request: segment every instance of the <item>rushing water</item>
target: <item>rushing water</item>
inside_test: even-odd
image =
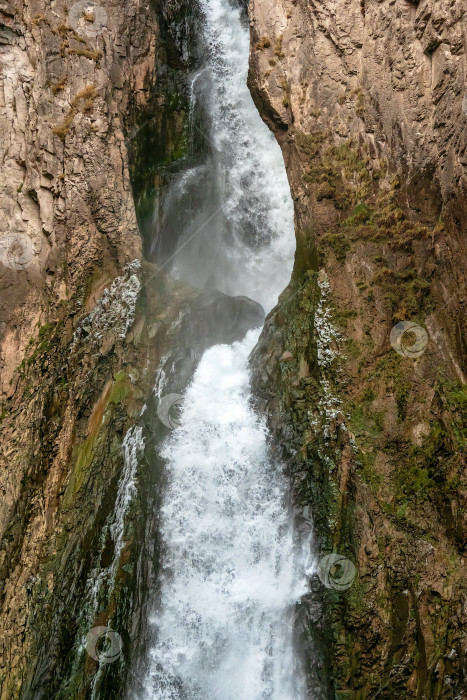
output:
[[[165,201],[160,236],[169,241],[178,238],[179,247],[172,261],[171,274],[198,287],[219,289],[229,294],[250,296],[269,310],[290,279],[295,245],[293,230],[293,205],[280,149],[273,136],[260,118],[247,86],[249,43],[249,31],[241,16],[239,9],[230,5],[229,0],[199,0],[204,19],[201,40],[203,54],[207,57],[207,63],[192,79],[192,110],[200,103],[208,121],[201,127],[195,127],[198,137],[207,141],[210,153],[205,161],[182,173],[174,183]]]
[[[306,697],[304,674],[294,646],[293,621],[295,604],[306,590],[309,542],[298,542],[294,534],[287,484],[281,465],[270,460],[266,425],[252,410],[248,357],[258,337],[259,328],[237,344],[214,346],[205,353],[184,398],[179,424],[161,450],[167,469],[167,482],[160,515],[162,550],[160,596],[152,619],[155,641],[150,653],[150,669],[145,682],[144,700],[299,700]],[[175,207],[196,185],[205,193],[194,216],[186,216],[171,273],[198,286],[212,286],[231,294],[245,294],[271,308],[290,279],[294,246],[293,207],[279,147],[259,116],[246,86],[249,45],[248,27],[237,6],[227,0],[199,0],[202,11],[201,42],[206,52],[206,65],[193,79],[193,100],[201,100],[209,117],[208,134],[212,149],[204,164],[179,176],[165,202]]]

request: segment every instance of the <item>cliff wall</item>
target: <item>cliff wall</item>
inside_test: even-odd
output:
[[[0,411],[1,419],[0,450],[0,697],[82,697],[98,666],[92,658],[75,654],[86,633],[80,622],[90,597],[89,582],[97,561],[107,568],[116,546],[109,534],[124,466],[123,439],[138,418],[154,381],[154,370],[163,351],[165,334],[190,292],[166,290],[154,268],[140,264],[142,246],[130,183],[127,143],[138,139],[137,123],[155,89],[156,68],[164,59],[165,48],[158,34],[164,16],[156,2],[114,2],[88,12],[87,3],[43,2],[0,2],[0,104],[2,168],[0,183]],[[116,611],[115,596],[110,589],[101,595],[99,624],[104,624]]]
[[[465,4],[459,1],[295,0],[251,0],[249,8],[252,40],[249,82],[256,104],[281,142],[296,210],[297,251],[293,281],[268,321],[254,359],[257,391],[294,479],[298,516],[306,524],[311,504],[319,547],[318,558],[333,552],[345,559],[323,578],[324,618],[310,604],[300,623],[306,639],[317,639],[324,654],[309,675],[319,673],[329,696],[343,698],[460,698],[465,684],[465,536],[466,474],[465,470],[466,348],[466,149],[467,141]],[[345,560],[356,580],[340,587],[339,578],[346,574]]]

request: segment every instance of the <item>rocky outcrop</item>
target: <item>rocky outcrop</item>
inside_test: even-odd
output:
[[[293,282],[267,323],[255,357],[257,390],[294,479],[297,504],[307,513],[311,503],[321,556],[334,551],[353,562],[357,574],[353,585],[339,589],[339,566],[324,586],[324,618],[310,605],[303,622],[306,633],[328,650],[331,672],[321,669],[322,678],[333,678],[326,692],[333,697],[461,698],[465,679],[465,507],[466,503],[465,458],[466,295],[465,256],[467,111],[465,107],[465,9],[460,1],[387,2],[344,0],[326,2],[252,0],[250,7],[252,42],[249,84],[257,104],[282,146],[296,208],[297,252]]]
[[[134,67],[125,58],[130,49],[129,33],[119,33],[120,26],[134,21],[138,9],[136,4],[113,16],[103,33],[92,17],[84,28],[66,12],[65,3],[29,3],[1,3],[0,57],[2,66],[0,109],[3,136],[0,206],[2,212],[0,281],[1,289],[1,440],[0,481],[3,494],[0,519],[1,550],[0,683],[2,699],[28,695],[29,689],[46,677],[64,646],[50,643],[44,633],[54,627],[59,639],[66,629],[64,590],[82,564],[73,558],[76,542],[57,544],[67,529],[84,538],[102,516],[102,493],[94,492],[89,521],[75,500],[85,474],[74,472],[75,463],[86,470],[90,452],[82,459],[79,453],[84,447],[92,453],[103,420],[113,433],[115,413],[120,413],[120,431],[130,419],[122,407],[118,382],[128,383],[122,367],[129,359],[121,349],[123,337],[133,324],[140,283],[137,267],[124,273],[125,265],[141,257],[141,245],[131,194],[119,111],[125,108],[130,82],[142,96],[138,77],[154,65],[154,51],[134,49]],[[121,280],[114,289],[113,302],[123,292],[119,311],[126,318],[118,329],[106,328],[105,350],[93,358],[78,359],[78,338],[72,338],[101,295],[118,275]],[[106,477],[114,486],[119,464],[116,457]],[[126,71],[127,91],[117,84]],[[57,579],[59,569],[68,570],[69,578]],[[39,649],[47,649],[48,660],[39,660]],[[109,438],[113,454],[118,453],[115,439]],[[49,600],[56,595],[56,609],[48,608]],[[122,42],[118,47],[113,39],[119,34]],[[83,336],[92,332],[83,325]]]
[[[130,184],[122,115],[127,114],[130,98],[143,106],[156,62],[157,17],[154,9],[137,2],[118,5],[114,13],[98,7],[88,15],[83,2],[67,7],[65,3],[15,2],[0,4],[0,28],[2,154],[0,247],[1,323],[1,438],[0,481],[3,495],[0,511],[0,697],[50,697],[58,682],[69,682],[73,644],[80,641],[79,619],[86,596],[87,575],[98,554],[102,530],[113,509],[123,463],[122,438],[139,415],[151,382],[148,374],[157,362],[157,349],[147,358],[148,330],[143,318],[145,280],[141,267],[141,243]]]

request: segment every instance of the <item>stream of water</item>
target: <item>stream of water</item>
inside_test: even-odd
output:
[[[144,700],[298,700],[306,698],[305,676],[294,643],[293,621],[295,604],[307,590],[310,542],[300,542],[294,533],[289,497],[289,486],[281,465],[270,459],[266,424],[252,410],[248,357],[259,336],[259,328],[237,344],[213,346],[204,354],[184,398],[179,423],[161,449],[168,475],[160,515],[162,549],[160,597],[151,621],[155,640],[150,652],[149,669],[145,682]],[[173,207],[186,201],[186,194],[196,188],[204,194],[195,214],[185,215],[171,274],[200,287],[214,287],[229,294],[250,296],[269,310],[290,279],[295,244],[292,200],[280,149],[256,110],[246,84],[248,66],[249,34],[246,20],[232,0],[199,0],[202,12],[201,41],[206,59],[203,69],[193,77],[193,101],[202,100],[209,119],[207,138],[212,146],[204,164],[182,174],[174,183],[165,201]]]

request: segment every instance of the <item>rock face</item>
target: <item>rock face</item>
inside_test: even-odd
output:
[[[338,584],[346,569],[330,571],[322,591],[325,613],[321,617],[311,603],[302,622],[306,639],[319,640],[323,655],[310,670],[310,685],[320,675],[324,693],[332,697],[461,698],[465,684],[466,524],[465,418],[466,400],[466,238],[467,142],[465,5],[461,1],[333,0],[324,3],[305,0],[252,0],[249,7],[252,39],[249,84],[257,104],[281,144],[296,208],[297,252],[293,282],[268,320],[254,358],[257,393],[294,478],[296,502],[306,522],[311,504],[321,556],[336,551],[355,566],[355,578],[349,587]]]
[[[125,345],[123,340],[133,326],[142,283],[141,258],[141,244],[129,180],[121,114],[127,110],[131,89],[136,100],[144,101],[143,78],[154,67],[155,14],[138,23],[139,3],[127,3],[109,17],[104,30],[96,18],[68,13],[64,2],[19,2],[0,3],[0,105],[2,164],[0,191],[0,313],[1,483],[0,530],[0,697],[40,697],[47,695],[54,664],[65,659],[90,559],[86,551],[105,520],[105,498],[114,491],[122,463],[121,440],[144,400],[144,362],[138,356],[139,335]],[[102,480],[93,483],[89,467],[97,451],[101,454]],[[112,292],[97,310],[96,302],[113,281]],[[134,383],[123,369],[131,363],[135,370]],[[129,25],[136,30],[130,42]]]

